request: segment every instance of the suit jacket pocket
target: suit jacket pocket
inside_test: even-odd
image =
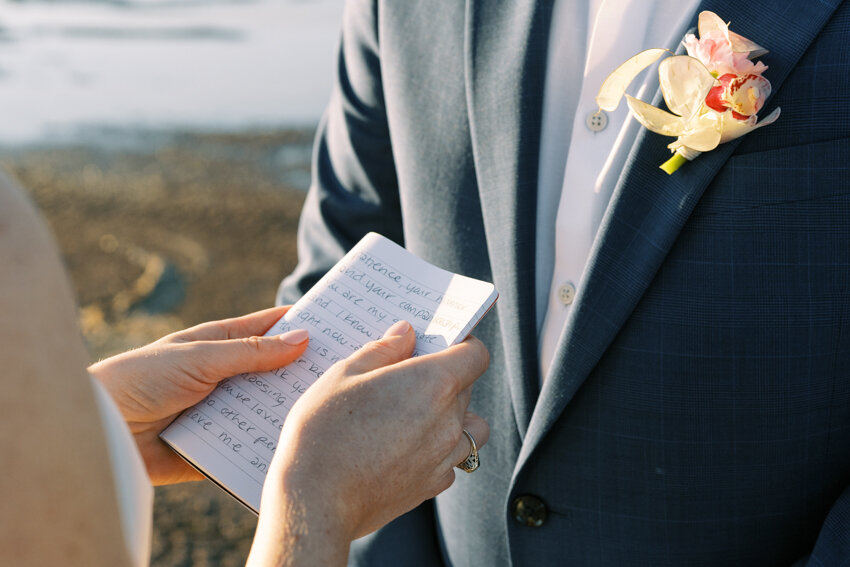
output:
[[[797,203],[804,207],[806,202],[825,199],[839,199],[850,195],[850,138],[844,138],[819,143],[785,147],[740,155],[734,153],[707,189],[693,213],[695,217],[719,214],[755,208],[780,205],[793,206]]]

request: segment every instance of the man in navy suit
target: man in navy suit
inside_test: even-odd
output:
[[[336,88],[316,142],[313,185],[306,200],[299,236],[300,264],[281,286],[280,302],[296,299],[367,231],[381,232],[437,266],[494,282],[501,295],[497,307],[475,331],[491,351],[490,371],[477,383],[470,408],[490,421],[491,436],[477,473],[459,476],[451,489],[355,545],[351,563],[379,565],[832,565],[850,563],[850,123],[850,4],[836,0],[812,2],[695,0],[683,24],[694,27],[697,13],[707,9],[732,22],[732,30],[770,49],[763,59],[773,88],[763,113],[782,107],[779,121],[702,155],[669,177],[656,167],[669,157],[669,139],[623,124],[599,177],[604,207],[592,200],[576,215],[563,195],[543,190],[544,153],[560,151],[567,181],[581,177],[582,169],[562,154],[581,155],[574,140],[559,147],[550,117],[565,114],[574,134],[584,125],[582,89],[567,77],[561,84],[565,103],[548,109],[556,39],[585,48],[592,38],[572,35],[569,18],[555,19],[553,13],[589,3],[564,1],[351,1],[346,6]],[[595,215],[581,278],[557,285],[558,232]],[[619,29],[652,33],[656,12],[638,10],[612,30],[599,29],[593,41],[619,38]],[[552,296],[564,304],[563,323],[552,340],[546,303]]]

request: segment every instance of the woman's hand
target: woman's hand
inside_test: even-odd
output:
[[[156,484],[167,484],[204,478],[160,440],[158,435],[180,412],[205,398],[221,380],[240,373],[272,370],[290,364],[302,354],[308,343],[307,332],[298,330],[271,337],[261,337],[289,308],[279,307],[236,318],[206,323],[169,335],[144,347],[109,358],[89,367],[89,372],[104,385],[117,405],[134,436],[152,482]]]
[[[287,418],[264,486],[259,523],[248,565],[344,564],[350,541],[372,531],[448,488],[455,478],[454,466],[466,459],[471,445],[461,431],[468,430],[480,448],[489,438],[489,427],[482,418],[466,411],[473,382],[487,369],[490,355],[479,340],[472,338],[439,353],[412,358],[416,335],[406,322],[395,324],[381,340],[369,343],[351,357],[333,366],[295,403]]]

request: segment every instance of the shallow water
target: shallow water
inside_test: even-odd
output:
[[[204,0],[118,0],[62,2],[0,0],[0,144],[97,137],[102,130],[232,129],[237,130],[311,125],[317,122],[328,100],[343,0],[266,0],[244,1]]]

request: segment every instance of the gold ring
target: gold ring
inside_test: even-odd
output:
[[[468,473],[472,473],[479,467],[480,461],[476,443],[473,437],[468,431],[464,429],[463,433],[468,439],[470,443],[470,450],[469,454],[464,461],[457,465],[458,468]]]

